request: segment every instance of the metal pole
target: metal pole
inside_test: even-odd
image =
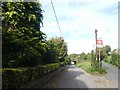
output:
[[[99,48],[99,68],[100,66],[100,46]]]

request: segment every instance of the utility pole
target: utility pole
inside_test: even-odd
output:
[[[98,62],[98,57],[97,52],[98,54],[97,45],[97,30],[95,28],[95,36],[96,48],[96,62]]]

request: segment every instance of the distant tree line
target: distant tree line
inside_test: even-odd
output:
[[[119,60],[120,62],[120,50],[118,49],[114,49],[112,52],[111,49],[110,45],[106,45],[100,48],[98,46],[98,55],[97,56],[99,60],[99,49],[100,51],[100,58],[101,62],[104,61],[108,63],[112,64],[118,67],[120,67]],[[71,54],[70,53],[69,58],[76,58],[78,61],[79,64],[81,61],[87,60],[91,60],[91,63],[94,64],[95,64],[96,56],[95,50],[90,51],[92,52],[86,54],[83,52],[79,54]]]

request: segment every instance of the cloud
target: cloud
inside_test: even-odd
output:
[[[55,8],[58,19],[60,24],[64,39],[68,44],[68,54],[73,53],[90,52],[93,48],[93,44],[95,47],[95,34],[94,30],[97,29],[98,31],[98,38],[101,37],[102,37],[104,44],[108,44],[109,45],[114,49],[118,47],[118,14],[117,16],[118,9],[117,11],[118,4],[118,0],[108,0],[110,1],[104,0],[52,0]],[[42,28],[41,29],[47,34],[48,38],[53,37],[60,36],[60,32],[57,25],[52,8],[50,1],[51,0],[41,0],[42,5],[44,10],[46,11],[42,14],[44,14],[44,18],[43,23],[44,23],[44,27]]]

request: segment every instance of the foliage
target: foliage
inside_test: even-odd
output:
[[[67,57],[67,45],[64,41],[64,39],[60,37],[55,37],[57,38],[52,38],[47,41],[48,48],[46,56],[48,58],[44,59],[47,61],[44,63],[50,63],[61,62],[65,61],[65,57]]]
[[[110,63],[111,61],[111,56],[107,56],[104,60],[106,62]]]
[[[110,63],[117,66],[118,64],[118,54],[117,54],[114,52],[111,53],[111,58]]]
[[[106,61],[104,62],[106,62],[113,65],[118,66],[116,67],[120,68],[120,62],[119,64],[120,59],[120,55],[114,51],[113,52],[112,50],[111,55],[106,56],[104,60]]]
[[[74,54],[70,54],[69,57],[70,58],[77,58],[78,56],[78,54],[72,53]]]
[[[102,68],[98,68],[92,67],[90,70],[91,73],[98,74],[105,74],[106,73],[106,69]]]
[[[118,56],[118,65],[117,65],[120,70],[120,53]]]
[[[69,57],[67,55],[65,58],[65,63],[66,65],[70,65],[71,63],[71,61]]]
[[[80,59],[82,60],[86,60],[87,58],[86,54],[83,52],[80,54]]]
[[[42,24],[43,17],[42,12],[43,12],[41,8],[41,4],[37,2],[3,2],[2,5],[2,43],[3,53],[2,51],[3,59],[3,67],[16,67],[31,66],[35,66],[40,64],[43,59],[43,54],[46,53],[47,46],[45,43],[45,39],[46,35],[41,31],[40,32],[40,28]]]
[[[92,58],[91,59],[92,55],[91,53],[87,53],[86,56],[87,60],[91,60]]]
[[[96,57],[95,53],[92,49],[91,54],[91,66],[95,67],[95,63]]]
[[[105,45],[103,48],[104,52],[108,55],[111,50],[111,49],[110,45]]]
[[[38,78],[42,78],[42,76],[54,71],[63,66],[64,66],[65,63],[63,62],[59,63],[49,64],[44,65],[40,65],[36,67],[19,68],[3,68],[2,72],[3,76],[2,79],[3,77],[2,83],[3,81],[2,86],[5,90],[11,88],[18,88],[23,85],[30,81]]]
[[[109,55],[109,53],[111,50],[111,49],[110,45],[104,45],[106,46],[102,47],[102,55],[101,53],[102,59],[106,59]]]
[[[83,61],[77,64],[77,66],[81,68],[87,72],[89,72],[89,70],[90,66],[91,68],[90,63],[89,61]]]
[[[102,67],[102,60],[106,59],[109,55],[110,50],[111,52],[111,47],[108,45],[106,45],[102,47],[98,47],[97,50],[97,62],[96,59],[96,53],[93,51],[91,51],[92,56],[91,60],[92,58],[92,66],[98,68],[98,67]],[[100,52],[100,56],[99,58],[99,54]],[[100,61],[99,60],[100,58]],[[100,63],[100,66],[99,64]]]
[[[2,53],[3,57],[2,58],[2,67],[4,68],[2,72],[3,74],[3,87],[4,89],[13,88],[17,88],[26,83],[34,79],[40,78],[44,75],[57,69],[61,67],[67,65],[65,64],[70,64],[70,60],[67,55],[67,45],[64,40],[64,39],[60,37],[52,38],[51,39],[47,41],[46,38],[46,34],[43,33],[40,29],[43,24],[42,22],[43,18],[43,13],[42,15],[43,10],[41,8],[41,4],[38,2],[4,2],[1,4],[2,6],[2,50],[3,48]],[[47,64],[49,63],[54,63],[52,64]],[[61,63],[56,63],[56,62],[60,62]]]
[[[82,62],[77,64],[77,66],[81,68],[87,72],[91,74],[94,74],[101,75],[106,73],[106,70],[103,68],[99,68],[93,67],[91,66],[91,62],[89,61],[84,61]]]

